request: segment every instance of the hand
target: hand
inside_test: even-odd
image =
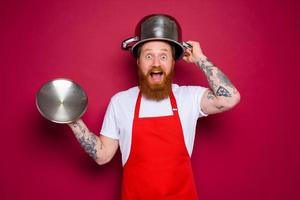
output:
[[[201,59],[202,59],[206,58],[201,49],[200,44],[199,42],[193,41],[187,41],[188,44],[192,45],[192,48],[187,48],[184,53],[183,60],[187,62],[188,63],[195,63],[199,61]]]
[[[69,123],[66,124],[71,128],[71,129],[78,126],[78,124],[80,124],[84,122],[80,119],[78,119]]]

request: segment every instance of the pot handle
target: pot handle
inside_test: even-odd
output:
[[[183,47],[186,49],[189,49],[187,48],[191,49],[194,47],[190,44],[186,42],[182,42]]]
[[[135,42],[139,40],[139,37],[137,36],[133,36],[135,37],[131,37],[127,39],[123,40],[121,47],[123,50],[128,50],[132,48],[132,45],[129,44]]]

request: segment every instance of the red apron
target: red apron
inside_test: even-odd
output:
[[[197,199],[197,195],[193,177],[192,169],[190,159],[184,141],[183,133],[177,109],[177,104],[172,92],[170,98],[173,112],[172,116],[151,117],[143,118],[139,118],[139,114],[141,99],[141,93],[139,93],[135,108],[132,133],[132,141],[130,155],[123,169],[122,200],[193,200]]]

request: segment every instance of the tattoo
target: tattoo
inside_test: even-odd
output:
[[[209,91],[207,95],[207,98],[210,99],[214,99],[215,97],[214,93],[211,91]]]
[[[212,68],[214,67],[213,63],[208,60],[209,59],[203,59],[205,60],[200,60],[199,59],[198,64],[200,67],[204,72],[208,79],[210,87],[213,89],[214,92],[217,88],[217,86],[212,78],[214,69]]]
[[[212,76],[213,74],[212,70],[213,71],[212,67],[214,66],[211,62],[206,59],[207,60],[202,60],[198,61],[198,65],[202,68],[207,76]]]
[[[208,99],[212,99],[218,96],[231,97],[238,92],[231,82],[222,71],[215,67],[213,63],[211,62],[206,58],[201,58],[197,63],[203,71],[205,74],[209,83],[209,85],[213,92],[209,92],[207,96]],[[224,107],[219,105],[218,109],[222,109]]]
[[[77,122],[76,122],[72,124],[73,128],[78,128],[76,132],[76,129],[74,132],[80,144],[89,155],[94,159],[98,158],[97,157],[96,153],[97,153],[96,145],[97,143],[97,137],[92,133],[88,133],[88,130],[79,123]],[[102,144],[100,141],[100,149],[102,149]],[[87,133],[89,134],[86,134]]]
[[[219,70],[218,69],[216,74],[217,76],[220,80],[221,84],[225,84],[226,86],[233,87],[232,83],[231,82],[222,71]]]
[[[210,78],[208,78],[208,81],[210,86],[213,91],[216,91],[218,86],[215,84],[214,80],[213,80]]]
[[[220,86],[217,91],[216,94],[218,96],[232,97],[231,96],[231,95],[229,91],[224,88],[225,87]]]
[[[86,129],[85,128],[81,126],[82,125],[77,122],[76,122],[72,124],[74,128],[78,127],[81,133],[85,133],[86,131]]]
[[[92,135],[85,138],[84,136],[83,136],[79,138],[78,137],[79,141],[79,142],[84,149],[92,158],[96,159],[97,157],[96,155],[97,151],[95,147],[96,145],[97,139],[95,135]]]

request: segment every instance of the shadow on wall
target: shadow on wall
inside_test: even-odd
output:
[[[234,138],[236,138],[239,131],[236,127],[236,123],[238,123],[235,116],[236,116],[240,115],[236,112],[239,112],[238,109],[234,108],[233,109],[225,112],[200,118],[197,123],[196,129],[195,146],[196,149],[200,142],[201,144],[199,145],[206,143],[206,144],[217,145],[225,146],[230,145],[233,143]]]
[[[67,166],[69,165],[73,168],[77,168],[82,173],[86,173],[89,175],[98,176],[102,176],[113,168],[121,168],[121,159],[120,152],[118,152],[112,161],[106,165],[100,166],[90,157],[84,151],[78,142],[71,130],[67,124],[60,124],[49,121],[39,115],[30,115],[33,117],[30,121],[36,125],[34,131],[31,131],[32,135],[28,139],[29,145],[36,149],[38,151],[45,153],[53,159],[59,162],[63,160],[64,163],[68,162]],[[116,169],[116,172],[120,174],[120,169]]]

